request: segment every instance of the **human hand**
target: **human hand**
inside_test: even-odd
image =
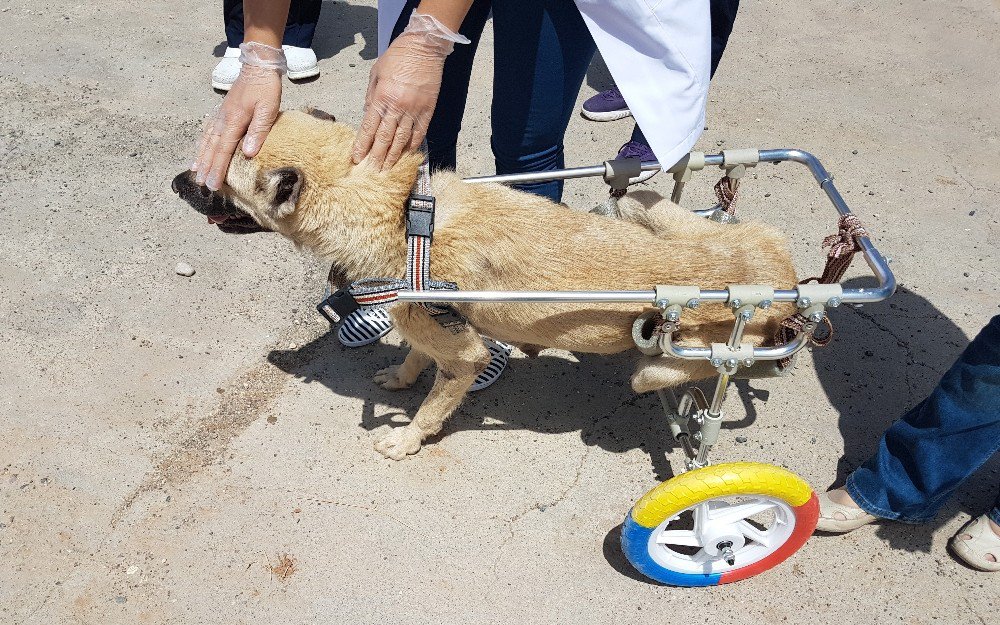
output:
[[[243,152],[249,159],[256,155],[279,113],[282,87],[282,76],[287,70],[283,50],[251,41],[241,45],[241,72],[219,108],[209,117],[198,145],[196,158],[190,169],[196,173],[195,182],[206,185],[212,191],[218,191],[225,179],[231,159],[241,138],[243,139]]]
[[[440,90],[444,63],[456,43],[469,43],[468,39],[450,30],[432,16],[413,12],[406,28],[393,42],[372,68],[365,103],[365,113],[353,149],[352,156],[354,163],[360,163],[367,155],[374,165],[383,169],[393,166],[404,151],[418,149],[425,138]]]

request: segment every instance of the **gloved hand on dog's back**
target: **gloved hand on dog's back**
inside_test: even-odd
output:
[[[439,95],[445,59],[452,52],[455,43],[470,43],[468,39],[452,31],[431,15],[413,12],[408,25],[372,67],[365,103],[365,113],[352,152],[353,161],[358,164],[367,156],[374,165],[383,169],[391,167],[404,151],[418,149],[425,137]]]
[[[190,169],[196,172],[196,183],[206,185],[211,191],[217,191],[225,180],[231,158],[242,137],[244,153],[249,159],[256,155],[279,113],[282,89],[282,76],[287,70],[284,51],[254,41],[240,45],[242,66],[239,76],[219,107],[208,119],[198,146],[196,158]]]

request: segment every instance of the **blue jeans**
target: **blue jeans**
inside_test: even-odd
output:
[[[291,0],[288,17],[283,38],[282,44],[296,47],[311,48],[316,26],[318,22],[322,4],[322,0]],[[244,34],[244,23],[243,4],[242,0],[224,0],[223,5],[227,47],[236,48],[243,42]]]
[[[862,509],[878,517],[913,523],[926,522],[932,518],[960,484],[1000,450],[1000,315],[994,317],[966,349],[929,396],[887,429],[880,442],[877,454],[847,477],[847,492]],[[1000,499],[988,515],[1000,525]]]
[[[431,165],[435,168],[455,168],[457,140],[467,99],[473,60],[485,23],[492,13],[495,37],[491,127],[491,143],[497,173],[504,174],[554,170],[565,167],[563,138],[596,46],[573,0],[475,0],[459,31],[471,40],[471,45],[457,45],[446,61],[440,95],[427,135]],[[521,189],[561,202],[563,181],[516,185]],[[394,36],[403,30],[417,1],[410,0],[396,25]]]
[[[722,57],[733,29],[739,6],[739,0],[710,0],[711,38],[711,56],[710,77],[714,76]],[[635,124],[631,139],[647,145],[648,144],[639,126]]]

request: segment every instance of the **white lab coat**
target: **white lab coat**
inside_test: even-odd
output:
[[[688,153],[703,131],[710,72],[710,20],[708,0],[575,0],[612,76],[625,98],[633,115],[662,166],[669,167]],[[379,0],[378,26],[380,55],[388,45],[393,27],[406,0]]]

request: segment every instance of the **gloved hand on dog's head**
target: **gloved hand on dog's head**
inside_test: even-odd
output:
[[[433,16],[414,12],[406,28],[393,42],[372,68],[365,103],[365,112],[352,153],[353,162],[359,163],[367,156],[375,166],[385,169],[392,166],[404,151],[418,149],[425,137],[439,95],[445,59],[452,52],[455,43],[469,43],[468,39],[450,30]]]
[[[287,70],[284,53],[281,49],[254,42],[240,45],[242,66],[239,76],[219,107],[208,119],[198,146],[196,158],[190,169],[196,173],[196,183],[205,185],[213,191],[217,191],[225,180],[230,161],[241,139],[243,139],[243,152],[249,158],[256,155],[279,113],[282,89],[282,76]]]

